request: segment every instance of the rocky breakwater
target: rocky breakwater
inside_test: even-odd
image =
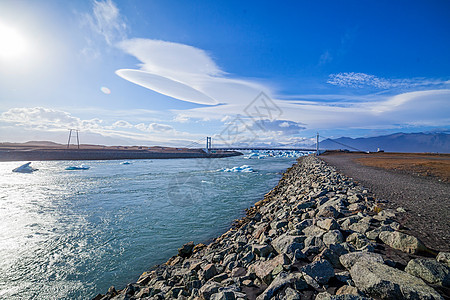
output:
[[[246,217],[236,221],[231,229],[208,245],[187,243],[178,250],[178,254],[162,265],[157,266],[141,275],[138,281],[117,292],[112,286],[105,295],[98,295],[96,299],[287,299],[448,299],[450,272],[450,253],[435,253],[426,247],[415,237],[402,233],[402,226],[394,220],[398,211],[387,210],[365,189],[336,171],[314,156],[303,157],[295,166],[287,170],[277,186],[252,208],[248,209]]]

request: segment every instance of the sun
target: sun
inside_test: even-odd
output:
[[[0,23],[0,58],[6,60],[10,60],[18,58],[27,53],[29,49],[27,41],[25,37],[19,31],[14,28],[4,25]]]

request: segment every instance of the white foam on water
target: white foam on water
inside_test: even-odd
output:
[[[218,171],[225,172],[233,172],[246,173],[255,172],[251,166],[245,165],[241,165],[243,166],[230,168],[225,168]]]

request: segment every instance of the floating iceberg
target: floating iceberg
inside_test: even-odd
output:
[[[81,164],[83,165],[75,166],[70,166],[65,168],[65,170],[87,170],[91,167]]]
[[[251,151],[253,152],[243,157],[249,159],[254,159],[275,158],[298,158],[308,154],[310,153],[308,153],[300,151],[279,150],[267,150],[263,151]]]
[[[249,154],[250,155],[243,157],[247,159],[257,158],[259,157],[259,153],[253,153]]]
[[[221,169],[220,171],[225,172],[255,172],[251,166],[245,165],[241,165],[243,166],[230,168]]]
[[[19,167],[16,168],[12,170],[12,172],[27,173],[31,173],[38,170],[30,166],[31,162],[27,162],[29,163],[24,164]]]

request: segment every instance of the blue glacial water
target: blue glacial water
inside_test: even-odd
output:
[[[226,231],[233,219],[243,216],[245,208],[250,206],[276,185],[283,171],[295,162],[293,158],[246,159],[242,157],[217,159],[131,160],[129,165],[124,165],[119,161],[84,161],[80,162],[60,161],[33,162],[31,166],[40,169],[30,175],[10,172],[22,162],[0,162],[0,299],[86,299],[105,292],[112,285],[122,289],[127,283],[136,281],[140,274],[156,264],[162,263],[177,253],[177,248],[188,241],[205,242]],[[256,172],[221,172],[220,169],[230,169],[247,165]],[[66,167],[81,164],[90,165],[90,170],[66,171]]]

